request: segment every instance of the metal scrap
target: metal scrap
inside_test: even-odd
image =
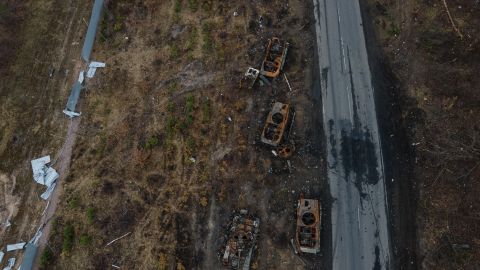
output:
[[[12,251],[23,249],[26,244],[26,242],[19,242],[21,243],[11,244],[7,245],[7,252]]]
[[[56,170],[46,164],[50,164],[50,156],[44,156],[44,157],[37,159],[31,161],[33,176],[34,180],[38,183],[47,186],[47,189],[41,196],[42,199],[47,200],[50,196],[56,185],[56,182],[59,177],[59,175]]]
[[[89,68],[87,72],[87,78],[93,78],[95,74],[97,68],[103,68],[107,65],[106,64],[101,62],[96,62],[94,61],[89,64]]]
[[[15,264],[16,259],[14,258],[10,258],[8,261],[8,263],[6,267],[2,269],[5,270],[11,270]]]
[[[249,270],[253,259],[256,246],[257,237],[259,230],[260,219],[249,214],[245,209],[239,212],[241,213],[234,214],[232,221],[228,228],[226,241],[219,252],[219,256],[224,266],[230,269],[234,269]]]

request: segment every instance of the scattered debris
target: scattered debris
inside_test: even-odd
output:
[[[3,270],[11,270],[15,264],[16,259],[15,258],[11,258],[8,260],[8,264],[7,265]]]
[[[286,82],[290,91],[291,93],[292,91],[292,89],[290,84],[285,73],[283,74]]]
[[[292,166],[290,160],[287,160],[287,163],[290,175],[292,172]]]
[[[92,9],[92,12],[85,39],[81,54],[84,61],[87,62],[89,61],[91,52],[92,51],[99,22],[103,13],[102,11],[104,4],[104,0],[95,0],[95,2]]]
[[[289,44],[290,43],[282,41],[278,38],[274,37],[269,39],[265,55],[260,71],[261,74],[267,77],[272,78],[276,78],[280,73],[283,68],[288,50]]]
[[[120,269],[120,267],[116,265],[112,264],[112,268],[113,267],[117,269]]]
[[[129,232],[124,235],[115,239],[108,243],[107,243],[105,247],[106,247],[123,238],[129,235],[130,234],[132,233],[130,232]]]
[[[223,263],[223,265],[232,269],[237,269],[248,270],[252,261],[256,247],[256,243],[259,227],[260,219],[248,214],[247,210],[241,210],[240,213],[235,213],[232,222],[229,227],[227,233],[227,238],[225,243],[220,251],[219,256]]]
[[[8,220],[6,220],[2,225],[6,228],[11,226],[11,222]]]
[[[272,146],[277,146],[281,143],[284,136],[286,126],[289,121],[290,105],[278,102],[274,102],[272,109],[267,117],[266,121],[261,137],[262,142]]]
[[[3,258],[5,254],[4,252],[0,251],[0,265],[3,260]]]
[[[19,250],[23,249],[26,244],[26,242],[19,242],[21,243],[7,245],[7,252],[12,251]]]
[[[196,159],[194,157],[190,157],[189,159],[192,163],[196,163]]]
[[[291,145],[284,145],[280,147],[278,151],[279,156],[283,158],[287,158],[291,157],[294,151],[294,147]]]
[[[237,17],[239,14],[236,10],[233,14],[234,17]]]
[[[41,226],[37,231],[34,236],[29,242],[29,244],[33,244],[37,245],[38,241],[42,235],[43,233],[41,229],[43,228]]]
[[[293,237],[290,241],[291,244],[295,254],[298,254],[299,253],[297,249],[297,247],[294,243]]]
[[[50,196],[56,185],[56,180],[60,177],[56,170],[46,164],[50,164],[50,156],[44,156],[44,157],[37,159],[31,161],[33,176],[34,180],[38,183],[47,186],[47,189],[41,196],[42,199],[47,200]]]
[[[49,69],[49,78],[52,78],[53,77],[55,72],[55,68],[51,67]]]
[[[230,122],[232,122],[232,118],[229,116],[228,115],[227,120]]]
[[[93,78],[95,74],[97,68],[103,68],[107,65],[106,64],[101,62],[96,62],[94,61],[89,64],[89,68],[87,72],[87,78]]]
[[[297,211],[297,217],[296,240],[297,249],[301,252],[307,253],[311,253],[315,254],[320,251],[320,234],[321,212],[321,207],[318,200],[308,199],[304,199],[302,193],[298,202]]]

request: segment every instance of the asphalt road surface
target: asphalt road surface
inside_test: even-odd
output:
[[[319,73],[321,85],[323,108],[324,127],[327,143],[327,164],[328,178],[332,200],[331,218],[332,270],[377,270],[390,268],[390,246],[388,222],[388,209],[385,185],[383,160],[375,107],[374,94],[363,29],[359,0],[314,0],[319,63]]]

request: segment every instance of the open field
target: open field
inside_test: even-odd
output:
[[[41,256],[42,269],[106,269],[114,264],[126,269],[218,269],[217,252],[233,210],[247,209],[261,218],[261,236],[253,267],[257,269],[306,269],[320,266],[321,255],[300,259],[293,253],[290,241],[294,234],[296,201],[302,191],[308,197],[321,198],[324,183],[322,130],[314,127],[321,126],[320,100],[311,93],[314,44],[309,3],[298,1],[275,1],[271,3],[243,3],[216,1],[109,1],[97,37],[93,58],[108,64],[88,82],[79,109],[82,113],[69,168],[64,171],[59,205],[51,227],[49,244]],[[68,122],[61,113],[69,88],[80,67],[79,51],[91,7],[73,0],[69,3],[43,2],[27,3],[26,12],[42,7],[24,23],[25,47],[20,47],[10,76],[20,78],[14,88],[5,85],[2,96],[2,119],[10,119],[2,128],[2,178],[8,191],[16,188],[22,192],[10,192],[8,199],[13,225],[1,241],[5,243],[29,238],[36,228],[44,205],[33,207],[39,193],[31,179],[29,160],[42,154],[54,154],[61,150]],[[296,152],[290,159],[290,170],[285,160],[273,156],[270,148],[261,144],[259,138],[264,121],[273,100],[290,103],[297,109],[290,137]],[[278,36],[292,43],[285,68],[292,91],[288,87],[283,76],[275,80],[272,85],[247,89],[239,83],[247,67],[260,65],[267,38]],[[127,237],[107,247],[108,242],[129,232]],[[19,99],[28,84],[31,98]],[[50,66],[57,68],[52,81],[47,78]],[[44,31],[29,33],[40,23]],[[46,87],[50,92],[39,92],[35,85]],[[58,18],[47,25],[44,18]],[[46,31],[57,26],[59,31]],[[58,37],[52,37],[53,33],[63,33]],[[31,58],[32,50],[38,57]],[[32,70],[21,69],[31,65]]]

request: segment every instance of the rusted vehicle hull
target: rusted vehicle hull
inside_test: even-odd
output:
[[[241,210],[239,214],[234,214],[232,222],[229,226],[227,234],[227,239],[220,252],[221,260],[226,269],[232,269],[249,270],[253,259],[256,248],[256,244],[260,220],[258,218],[248,214],[246,210]]]
[[[297,250],[302,253],[309,253],[316,254],[320,252],[320,235],[321,213],[321,206],[318,200],[300,198],[298,203],[297,214],[296,241]]]
[[[276,78],[280,73],[285,63],[286,57],[288,51],[289,43],[280,40],[279,38],[274,37],[269,40],[267,46],[264,60],[263,60],[260,72],[262,76],[263,75],[270,78]]]
[[[286,128],[289,122],[290,118],[290,105],[279,102],[275,102],[272,107],[272,109],[267,117],[263,131],[261,137],[262,142],[275,147],[280,145],[285,135]]]

